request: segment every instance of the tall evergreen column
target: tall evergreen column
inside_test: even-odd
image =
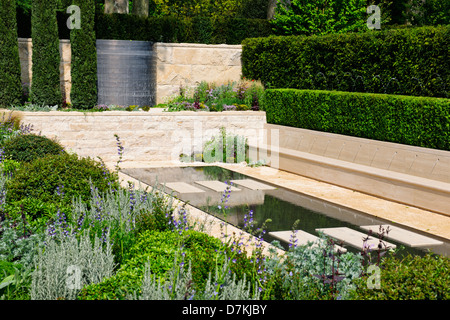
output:
[[[97,102],[97,64],[96,39],[94,26],[95,20],[95,0],[74,0],[72,3],[80,8],[80,17],[81,19],[80,28],[71,30],[71,47],[72,55],[71,74],[72,78],[71,101],[73,107],[80,109],[86,109],[93,108]]]
[[[60,84],[60,59],[58,28],[56,14],[56,0],[32,0],[32,42],[33,46],[32,53],[32,70],[31,101],[36,104],[54,105],[61,104],[62,98]]]
[[[20,61],[19,57],[17,29],[16,12],[16,0],[2,0],[0,3],[0,107],[6,107],[12,104],[20,104],[22,95]]]

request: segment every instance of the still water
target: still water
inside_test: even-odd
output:
[[[255,228],[262,227],[267,231],[263,239],[269,243],[276,239],[269,235],[268,232],[291,230],[297,221],[296,228],[317,236],[320,234],[315,229],[322,228],[345,227],[367,233],[358,226],[386,224],[391,223],[375,217],[319,199],[288,190],[263,181],[258,181],[275,188],[270,190],[254,190],[238,185],[233,185],[241,190],[226,193],[225,187],[222,191],[215,191],[198,184],[197,181],[218,181],[230,183],[231,180],[241,180],[245,179],[258,180],[233,171],[216,166],[188,167],[122,169],[122,172],[146,184],[153,186],[157,184],[163,185],[173,182],[184,182],[204,191],[200,193],[181,193],[168,189],[164,190],[172,194],[182,201],[187,202],[191,205],[241,228],[245,225],[244,217],[252,210]],[[397,246],[399,253],[404,254],[408,253],[422,255],[429,249],[435,253],[446,254],[450,251],[450,244],[420,249],[409,247],[391,240],[386,240]],[[346,245],[347,251],[358,252],[356,248]],[[282,243],[286,249],[289,243]],[[228,199],[225,203],[223,199]]]

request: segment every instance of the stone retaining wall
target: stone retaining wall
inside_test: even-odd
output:
[[[216,45],[190,44],[156,43],[153,48],[156,53],[157,67],[157,103],[163,103],[166,98],[178,93],[181,85],[185,88],[189,88],[194,86],[202,81],[214,82],[221,84],[230,81],[238,81],[241,76],[241,55],[242,47],[239,45]]]
[[[114,111],[89,113],[75,112],[22,112],[22,124],[32,124],[35,133],[39,133],[51,138],[55,138],[65,147],[83,157],[88,156],[93,158],[100,157],[106,162],[114,162],[118,160],[117,148],[115,134],[117,134],[125,149],[123,161],[170,161],[179,160],[180,153],[189,154],[201,151],[205,142],[220,132],[220,127],[226,127],[227,131],[253,138],[263,132],[266,121],[265,112],[245,111],[234,111],[217,113],[211,112],[195,112],[191,111],[177,112],[164,112],[158,107],[147,112],[139,111],[134,112]]]

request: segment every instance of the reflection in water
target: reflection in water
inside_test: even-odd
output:
[[[226,204],[221,203],[223,192],[219,192],[206,188],[195,181],[214,180],[225,182],[233,180],[251,179],[239,173],[216,166],[206,166],[204,167],[191,167],[128,169],[121,170],[126,174],[149,185],[162,184],[173,182],[184,182],[203,190],[203,193],[184,193],[172,192],[177,198],[191,205],[216,216],[234,225],[242,228],[244,224],[244,216],[252,210],[256,228],[260,227],[270,218],[270,223],[266,224],[266,234],[263,239],[269,242],[275,240],[267,232],[292,230],[294,222],[298,222],[296,228],[317,236],[316,228],[348,227],[366,233],[358,226],[385,224],[389,222],[322,200],[278,187],[272,190],[253,190],[237,184],[233,185],[241,190],[231,192]],[[409,247],[391,240],[387,240],[393,243],[405,253],[423,255],[426,251]],[[430,248],[433,252],[443,254],[450,252],[450,243]],[[346,247],[350,251],[358,251],[350,247]],[[268,182],[260,181],[269,186]],[[225,204],[228,208],[224,212]],[[167,189],[168,194],[172,191]]]

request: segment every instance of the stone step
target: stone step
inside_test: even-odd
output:
[[[195,183],[196,183],[217,192],[224,192],[229,185],[223,182],[217,181],[211,180],[213,181],[195,181]],[[231,186],[231,191],[240,191],[240,189],[233,186]]]
[[[295,230],[295,239],[297,240],[296,244],[299,246],[308,245],[309,243],[313,243],[313,247],[317,245],[319,241],[323,241],[323,239],[312,234],[306,232],[302,230]],[[281,241],[289,243],[292,241],[293,233],[292,229],[287,231],[279,231],[269,232],[269,235]],[[336,252],[339,251],[344,253],[348,250],[342,246],[334,245],[334,249]]]
[[[205,191],[189,184],[184,182],[168,182],[170,183],[165,183],[165,186],[170,189],[176,192],[178,192],[182,194],[193,193],[204,193]]]
[[[256,190],[276,190],[276,188],[272,186],[266,184],[250,179],[244,179],[240,180],[231,180],[231,182],[237,185],[243,186],[249,189]]]
[[[368,231],[372,231],[375,236],[379,231],[380,226],[386,230],[389,226],[389,231],[385,237],[406,245],[413,247],[422,247],[438,245],[442,245],[443,242],[411,231],[394,226],[390,225],[368,225],[359,227]]]
[[[334,228],[319,228],[315,231],[321,232],[330,237],[334,238],[363,251],[364,247],[376,250],[378,246],[379,242],[378,238],[372,236],[365,242],[362,240],[368,237],[368,235],[364,233],[357,231],[347,227],[338,227]],[[395,249],[396,245],[393,244],[386,241],[383,241],[387,247],[387,249]]]

